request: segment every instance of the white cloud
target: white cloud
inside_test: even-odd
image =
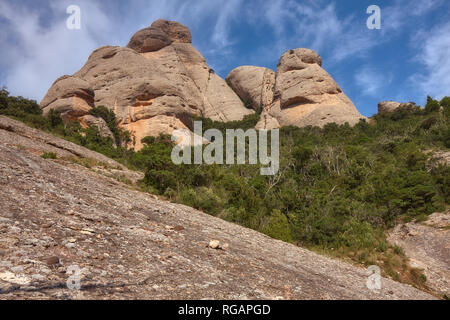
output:
[[[0,38],[7,38],[3,46],[8,48],[6,55],[1,57],[2,62],[7,63],[4,83],[13,94],[31,97],[38,100],[42,98],[49,86],[55,79],[63,74],[69,74],[74,72],[83,65],[90,53],[98,46],[109,28],[109,23],[102,11],[90,1],[78,1],[77,3],[82,9],[82,23],[81,30],[68,30],[65,23],[68,16],[63,2],[52,2],[49,7],[50,13],[59,16],[47,26],[43,26],[41,22],[42,17],[36,12],[27,10],[24,6],[5,3],[0,3],[0,18],[8,22],[8,27],[2,29]]]
[[[409,26],[408,30],[417,26],[426,21],[421,21],[420,17],[425,15],[434,10],[445,3],[445,0],[417,0],[412,4],[410,0],[397,0],[389,6],[382,7],[382,32],[385,36],[390,33],[402,31],[404,26]]]
[[[420,72],[413,75],[410,80],[417,87],[425,94],[439,99],[445,96],[450,96],[450,22],[445,24],[437,26],[431,30],[420,30],[414,39],[415,47],[419,49],[419,52],[415,59],[423,68]]]
[[[254,16],[260,16],[261,20],[255,18],[248,20],[257,25],[269,24],[273,29],[277,39],[276,43],[267,43],[267,51],[273,52],[274,47],[277,54],[290,49],[300,47],[310,48],[322,55],[327,54],[327,60],[337,63],[351,56],[363,55],[370,49],[382,43],[379,32],[370,32],[366,27],[367,16],[365,11],[343,18],[338,16],[337,10],[340,3],[320,0],[310,0],[301,2],[293,0],[271,0],[255,5]]]
[[[293,0],[273,0],[260,3],[255,8],[254,16],[258,16],[258,11],[264,19],[264,23],[269,23],[273,28],[278,38],[277,47],[286,50],[299,46],[311,48],[321,53],[326,52],[332,62],[337,63],[349,57],[364,56],[368,51],[385,43],[401,32],[404,32],[410,23],[417,25],[420,17],[437,8],[444,3],[444,0],[416,0],[413,5],[408,0],[397,0],[386,6],[381,6],[382,22],[382,27],[381,31],[367,29],[366,22],[368,16],[365,11],[357,12],[344,18],[338,16],[337,10],[340,3],[318,0],[297,1]],[[253,21],[260,21],[253,18]]]
[[[424,15],[430,11],[435,9],[442,5],[446,0],[427,0],[425,1],[419,1],[415,2],[411,9],[411,13],[416,16]],[[409,11],[409,6],[406,5],[406,2],[404,8],[405,12]],[[408,1],[409,5],[412,4],[410,3],[412,2]]]
[[[366,96],[370,96],[375,97],[380,94],[381,91],[392,82],[393,78],[392,74],[387,73],[384,71],[379,71],[370,67],[365,66],[356,73],[354,78],[355,82],[360,89],[362,94]]]
[[[242,5],[242,0],[226,0],[224,7],[220,11],[219,16],[218,14],[217,20],[212,37],[212,41],[220,48],[228,47],[233,41],[229,40],[229,35],[231,23],[234,18],[238,15],[235,13],[239,12],[239,9]]]

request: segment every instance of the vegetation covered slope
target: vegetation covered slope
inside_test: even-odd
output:
[[[425,108],[413,107],[399,109],[394,112],[374,116],[369,123],[362,121],[355,126],[328,124],[324,128],[310,127],[303,128],[285,127],[280,130],[280,172],[274,176],[260,176],[259,165],[174,165],[170,158],[172,147],[169,136],[144,138],[146,147],[137,153],[119,146],[113,146],[112,141],[101,137],[94,128],[83,129],[77,124],[63,124],[54,112],[46,118],[41,115],[38,105],[32,101],[11,96],[4,90],[1,95],[0,113],[13,116],[37,127],[54,133],[113,158],[132,168],[144,171],[143,189],[166,197],[172,201],[185,204],[222,218],[265,233],[272,237],[330,254],[349,258],[358,263],[379,265],[384,271],[395,279],[409,282],[421,287],[426,286],[426,279],[419,271],[409,268],[400,248],[389,246],[384,232],[400,221],[423,220],[431,213],[444,210],[449,203],[450,183],[450,168],[446,165],[432,160],[433,151],[450,149],[450,97],[439,102],[429,98]],[[252,115],[240,122],[218,123],[203,119],[203,129],[216,128],[224,131],[228,128],[251,128],[256,124],[258,115]],[[109,125],[115,125],[110,113],[93,111],[105,117]]]

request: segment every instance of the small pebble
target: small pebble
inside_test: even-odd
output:
[[[213,249],[219,249],[220,245],[220,242],[217,240],[213,240],[209,242],[209,247]]]

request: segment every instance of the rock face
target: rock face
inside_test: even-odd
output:
[[[82,116],[86,115],[94,105],[94,92],[90,84],[86,81],[80,78],[66,75],[59,78],[55,81],[46,95],[43,99],[40,104],[43,109],[44,114],[46,114],[52,109],[60,111],[63,119],[68,120],[75,120]]]
[[[56,109],[62,111],[66,119],[72,120],[85,116],[92,106],[104,106],[115,111],[120,126],[134,134],[136,142],[136,150],[141,147],[141,139],[148,135],[170,134],[176,129],[191,129],[192,116],[203,116],[218,121],[226,121],[241,120],[244,116],[255,112],[246,108],[240,99],[226,83],[208,65],[203,57],[191,44],[191,34],[186,27],[176,22],[157,20],[150,27],[139,31],[132,37],[127,47],[104,46],[94,51],[83,68],[72,76],[64,76],[54,83],[41,103],[43,110]]]
[[[263,110],[267,108],[272,104],[274,96],[275,78],[275,73],[271,70],[263,67],[247,66],[241,66],[231,71],[227,77],[226,80],[243,101],[249,103],[254,110]]]
[[[240,67],[230,72],[227,77],[227,81],[242,99],[251,101],[254,108],[262,110],[261,119],[256,128],[269,129],[290,125],[302,127],[310,125],[315,126],[322,126],[331,122],[342,124],[347,122],[352,126],[364,118],[357,110],[349,98],[345,95],[337,84],[327,72],[321,68],[322,60],[318,54],[308,49],[294,49],[283,54],[278,65],[276,73],[264,68],[254,67]]]
[[[55,150],[58,154],[73,153],[103,159],[101,155],[57,138],[0,117],[0,204],[0,299],[171,299],[181,300],[200,299],[375,299],[433,299],[434,297],[410,286],[383,277],[380,290],[369,290],[366,285],[369,274],[366,269],[328,258],[296,246],[272,239],[259,233],[219,219],[185,206],[162,201],[149,194],[138,191],[114,179],[106,177],[86,168],[59,160],[44,160],[39,155],[38,150]],[[66,284],[71,283],[74,267],[79,269],[80,290],[70,290]],[[215,240],[215,249],[207,246]]]
[[[436,213],[431,215],[428,220],[423,223],[412,222],[400,225],[391,231],[388,238],[389,241],[403,248],[406,255],[410,258],[412,266],[423,270],[427,278],[427,283],[429,287],[439,295],[450,295],[450,258],[449,254],[450,244],[450,210],[445,213]]]
[[[120,177],[124,180],[135,182],[142,179],[145,175],[140,172],[131,171],[121,164],[103,155],[80,146],[76,144],[30,127],[19,121],[14,120],[0,115],[0,143],[9,148],[25,150],[29,153],[37,155],[41,155],[45,153],[54,153],[58,157],[58,161],[79,162],[84,162],[93,163],[96,171],[100,171],[106,175],[111,176]]]
[[[415,103],[411,102],[407,103],[401,103],[393,101],[387,101],[383,102],[380,102],[378,105],[378,113],[391,112],[395,111],[396,109],[406,107],[415,106]]]

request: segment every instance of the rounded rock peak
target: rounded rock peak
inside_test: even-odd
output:
[[[280,61],[278,65],[278,72],[282,72],[281,73],[293,70],[298,70],[305,69],[308,65],[312,64],[316,64],[321,67],[322,65],[322,60],[319,54],[314,51],[310,49],[304,48],[300,48],[296,49],[292,49],[287,51],[281,56]]]
[[[190,31],[187,27],[180,23],[175,21],[171,21],[160,19],[152,23],[151,27],[160,29],[167,34],[169,38],[172,42],[187,43],[191,43],[192,39]]]
[[[173,43],[191,43],[192,40],[190,31],[187,27],[177,22],[164,20],[160,19],[152,23],[152,25],[137,32],[133,35],[127,47],[135,50],[140,53],[157,51]]]
[[[298,49],[293,49],[286,52],[285,54],[291,54],[289,55],[295,54],[302,62],[310,64],[311,64],[315,63],[322,67],[322,59],[318,53],[313,50],[305,48],[296,48]]]

